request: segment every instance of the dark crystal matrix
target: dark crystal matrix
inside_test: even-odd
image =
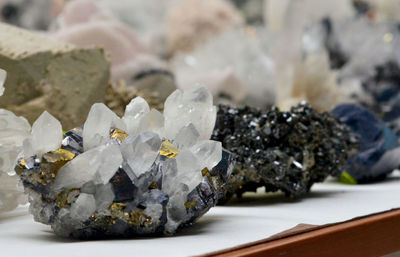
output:
[[[221,105],[219,108],[216,125],[212,138],[222,142],[224,148],[236,154],[236,165],[226,192],[226,200],[235,193],[239,196],[246,191],[254,191],[259,187],[265,186],[266,191],[283,191],[287,196],[298,197],[309,191],[313,183],[323,181],[328,175],[339,176],[349,156],[358,148],[357,139],[346,126],[340,123],[328,113],[319,113],[304,102],[284,113],[275,107],[265,111],[247,107],[239,109]]]

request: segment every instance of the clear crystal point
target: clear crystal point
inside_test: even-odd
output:
[[[147,102],[141,97],[137,97],[133,99],[132,99],[130,103],[126,106],[125,113],[123,119],[123,121],[126,123],[127,129],[126,133],[131,134],[137,134],[138,132],[139,126],[141,122],[141,118],[150,111],[150,108]]]
[[[125,123],[112,111],[108,107],[101,103],[98,103],[93,105],[88,115],[88,117],[84,125],[83,134],[83,144],[85,151],[93,148],[98,146],[106,144],[109,140],[110,136],[110,128],[117,128],[121,129],[125,131],[126,129]]]
[[[156,134],[152,132],[146,132],[138,135],[130,136],[125,140],[121,146],[121,151],[124,159],[130,167],[135,174],[137,176],[149,170],[152,165],[156,159],[159,153],[161,147],[162,141],[160,137]]]
[[[33,149],[39,156],[47,152],[56,150],[61,146],[63,135],[61,123],[59,121],[46,111],[45,110],[33,124],[32,129],[32,145]]]
[[[165,136],[169,139],[174,139],[181,128],[191,123],[192,123],[200,135],[200,139],[209,139],[215,126],[216,112],[216,108],[212,103],[212,95],[203,87],[194,88],[183,92],[179,90],[176,91],[167,98],[164,108],[165,124]]]

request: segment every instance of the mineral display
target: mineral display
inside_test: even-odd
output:
[[[327,113],[319,113],[303,102],[288,112],[281,112],[276,106],[264,111],[254,108],[246,107],[238,109],[227,106],[220,106],[218,111],[216,124],[212,139],[221,141],[224,148],[235,154],[236,165],[225,192],[225,200],[235,193],[239,196],[246,191],[253,191],[260,187],[264,186],[266,191],[283,191],[287,196],[298,197],[309,191],[313,183],[322,181],[329,175],[338,176],[345,165],[351,150],[357,149],[357,138],[352,135],[347,127],[341,124],[332,116]]]
[[[223,188],[233,168],[230,162],[230,153],[223,151],[220,142],[209,140],[214,127],[216,116],[216,108],[213,104],[211,95],[205,88],[195,88],[185,92],[177,90],[168,97],[165,103],[164,114],[150,108],[143,98],[137,97],[127,106],[123,118],[120,118],[103,104],[93,104],[83,128],[76,128],[67,132],[62,137],[59,122],[45,112],[35,123],[32,130],[32,156],[26,155],[19,159],[16,170],[21,177],[26,191],[29,195],[30,209],[36,221],[51,225],[55,233],[60,236],[84,239],[104,237],[128,237],[136,235],[161,234],[173,234],[178,228],[189,225],[215,205],[218,198],[223,195]]]
[[[103,50],[99,48],[79,49],[71,45],[53,41],[43,36],[7,25],[0,24],[0,38],[7,38],[0,41],[0,67],[8,71],[8,78],[5,84],[5,93],[0,98],[0,108],[6,108],[14,113],[26,117],[31,123],[45,110],[49,111],[61,120],[66,130],[82,124],[92,104],[104,100],[109,78],[109,64],[104,55]]]
[[[349,159],[346,168],[343,170],[347,173],[342,174],[342,179],[352,183],[363,183],[377,181],[383,179],[400,165],[400,161],[398,157],[400,153],[400,149],[397,136],[385,125],[383,121],[377,118],[373,113],[362,107],[352,104],[345,104],[337,106],[332,112],[332,115],[351,128],[354,133],[358,134],[360,141],[360,151]]]
[[[15,208],[20,204],[25,203],[26,199],[23,194],[23,190],[19,184],[19,180],[13,169],[16,163],[17,159],[23,148],[24,140],[29,137],[31,128],[27,120],[22,117],[18,117],[11,112],[0,108],[0,212],[9,211]],[[6,77],[6,72],[0,69],[0,96],[2,95],[3,91],[2,87]]]

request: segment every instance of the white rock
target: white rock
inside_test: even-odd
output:
[[[102,184],[108,183],[109,179],[115,174],[122,162],[122,157],[118,145],[105,145],[94,148],[79,155],[62,167],[58,172],[53,185],[54,190],[58,191],[62,189],[80,188],[84,184],[91,181]]]
[[[95,147],[106,144],[110,138],[110,128],[117,128],[121,129],[125,131],[126,129],[125,123],[112,111],[108,107],[101,103],[98,103],[93,105],[88,115],[88,117],[84,125],[83,134],[83,142],[84,150],[86,151]]]
[[[63,137],[62,127],[60,122],[45,110],[33,124],[32,129],[32,146],[34,151],[40,156],[45,153],[51,151],[58,149],[61,145]]]
[[[75,202],[71,205],[70,212],[71,218],[75,219],[79,221],[84,221],[86,220],[95,212],[96,208],[96,202],[94,196],[90,194],[82,193],[81,193]]]
[[[221,161],[222,157],[222,146],[221,142],[210,140],[205,140],[199,142],[191,148],[191,150],[195,156],[199,159],[204,166],[210,170],[214,167]]]
[[[216,108],[212,103],[213,99],[209,91],[203,87],[196,87],[184,92],[177,90],[168,97],[164,105],[165,127],[165,137],[172,140],[174,139],[182,127],[192,123],[200,135],[200,139],[209,139],[215,126],[216,114]]]
[[[162,143],[162,141],[158,135],[154,133],[150,132],[146,132],[138,135],[131,136],[127,137],[121,145],[121,151],[124,159],[130,167],[135,174],[137,176],[149,170],[152,165],[157,157]]]
[[[3,95],[4,91],[4,87],[3,86],[5,82],[6,78],[6,72],[4,70],[0,69],[0,96]]]
[[[192,123],[189,123],[180,129],[176,136],[175,135],[174,143],[178,148],[179,149],[188,148],[192,146],[199,140],[200,136],[200,135]]]

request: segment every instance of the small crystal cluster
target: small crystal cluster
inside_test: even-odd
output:
[[[154,109],[150,110],[146,101],[140,97],[134,98],[126,108],[124,117],[120,118],[103,104],[94,104],[83,127],[67,131],[63,136],[60,123],[45,111],[32,127],[31,154],[19,159],[16,170],[22,179],[31,204],[30,209],[36,220],[45,224],[50,224],[57,235],[84,239],[100,237],[141,235],[148,234],[172,234],[180,227],[190,224],[215,205],[232,170],[229,153],[222,150],[221,142],[209,140],[214,127],[216,116],[216,108],[213,104],[211,95],[205,88],[195,88],[185,92],[177,90],[167,98],[163,114]]]
[[[17,159],[23,148],[24,140],[30,136],[30,125],[27,120],[21,117],[18,117],[11,112],[4,109],[0,109],[0,212],[13,210],[15,208],[20,204],[25,203],[26,199],[23,194],[23,190],[19,186],[19,181],[18,177],[13,170]],[[0,69],[0,97],[4,91],[3,84],[6,78],[6,72]]]
[[[234,193],[240,196],[243,192],[252,191],[260,187],[264,186],[267,192],[281,190],[287,195],[297,197],[309,191],[313,183],[322,181],[329,175],[336,176],[340,174],[351,151],[357,149],[357,139],[346,126],[339,123],[329,113],[319,113],[303,102],[292,108],[290,112],[282,112],[275,107],[265,111],[248,107],[238,109],[226,106],[220,106],[212,139],[221,141],[224,148],[236,154],[236,165],[226,192],[226,200]]]
[[[394,170],[400,166],[400,159],[398,158],[400,153],[400,147],[398,141],[398,137],[379,119],[371,112],[364,108],[354,104],[343,104],[338,106],[332,111],[332,115],[345,124],[355,133],[360,137],[360,151],[349,159],[345,170],[348,182],[349,177],[352,183],[363,183],[377,181],[383,179]]]

